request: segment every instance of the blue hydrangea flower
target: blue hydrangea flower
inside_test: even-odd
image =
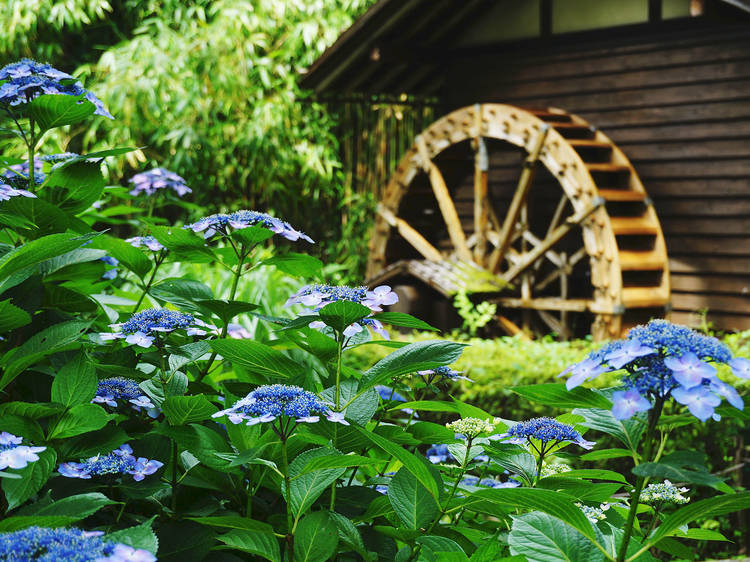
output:
[[[520,483],[512,479],[507,480],[506,482],[502,482],[493,478],[487,477],[479,479],[479,477],[471,475],[465,475],[459,483],[460,486],[473,488],[482,487],[502,489],[503,488],[512,488],[519,487]]]
[[[11,434],[4,431],[0,433],[0,470],[4,470],[8,468],[17,469],[24,468],[27,464],[39,460],[37,453],[44,451],[46,447],[38,447],[22,444],[23,438]]]
[[[154,474],[157,470],[163,466],[162,462],[134,456],[130,445],[124,444],[119,448],[105,455],[98,455],[81,462],[66,462],[59,465],[58,472],[63,476],[72,478],[89,479],[93,476],[131,475],[135,481],[141,481],[148,475]]]
[[[382,400],[386,401],[390,400],[402,402],[406,402],[408,400],[392,388],[388,386],[382,385],[376,385],[375,388],[379,394]]]
[[[447,366],[440,366],[436,368],[428,370],[417,371],[417,374],[425,378],[428,385],[438,378],[451,381],[462,380],[473,382],[472,379],[462,375],[463,372],[454,370]]]
[[[541,417],[518,423],[510,428],[507,433],[501,434],[498,438],[507,438],[508,442],[516,444],[527,444],[531,446],[542,456],[547,451],[558,444],[565,441],[577,444],[585,449],[591,449],[595,443],[587,441],[570,425],[562,423],[549,417]],[[540,442],[540,447],[536,446],[535,441]]]
[[[215,214],[204,218],[194,223],[186,225],[182,228],[189,229],[196,233],[203,232],[206,239],[213,237],[217,233],[224,236],[229,235],[229,228],[237,230],[255,226],[265,228],[291,241],[303,240],[314,243],[312,239],[300,231],[296,230],[288,223],[265,213],[248,210],[241,210],[228,214]]]
[[[430,462],[434,464],[443,463],[454,460],[454,458],[451,453],[450,453],[446,444],[438,444],[432,446],[427,450],[425,454],[427,458]]]
[[[676,325],[664,320],[653,320],[646,325],[635,327],[629,333],[627,339],[612,342],[591,353],[582,361],[566,369],[561,375],[570,374],[565,386],[571,389],[605,372],[615,369],[625,369],[622,379],[625,390],[613,392],[613,415],[618,419],[626,419],[640,412],[650,410],[655,402],[673,397],[677,402],[687,406],[691,413],[703,421],[710,417],[719,418],[714,411],[724,397],[736,408],[741,409],[745,406],[734,388],[718,379],[715,364],[729,364],[734,374],[741,377],[750,375],[750,361],[740,358],[733,358],[728,348],[715,338],[702,335],[684,326]]]
[[[358,287],[323,285],[310,285],[302,288],[296,293],[289,297],[285,305],[286,307],[297,304],[313,307],[312,313],[333,302],[344,301],[357,303],[367,307],[374,312],[382,311],[381,304],[393,304],[398,301],[398,297],[389,286],[380,286],[371,291],[362,285]],[[389,335],[381,322],[374,318],[367,317],[346,327],[342,335],[349,338],[361,332],[367,327],[371,332],[378,334],[385,339],[389,339]],[[324,329],[326,325],[323,321],[314,321],[309,324],[310,329]]]
[[[123,562],[127,561],[142,562],[153,562],[158,559],[149,551],[135,548],[123,544],[107,541],[102,532],[96,531],[89,532],[74,528],[47,528],[33,526],[21,530],[0,534],[0,560],[24,562],[30,561],[47,562]]]
[[[134,186],[130,193],[131,195],[136,196],[142,193],[150,196],[157,192],[159,189],[170,188],[176,192],[179,197],[192,192],[182,177],[164,168],[155,168],[148,171],[139,173],[133,176],[129,181]]]
[[[246,421],[246,425],[271,422],[281,417],[293,418],[297,423],[314,423],[319,421],[319,414],[325,414],[329,421],[350,425],[341,412],[332,412],[324,402],[316,395],[297,386],[274,384],[259,387],[237,402],[231,407],[213,414],[213,418],[221,417],[226,415],[231,423],[236,424]]]
[[[116,332],[99,334],[103,340],[124,339],[129,344],[145,347],[150,347],[161,334],[167,334],[179,330],[185,330],[188,336],[198,335],[196,336],[206,335],[208,330],[217,330],[216,326],[206,323],[190,314],[166,309],[155,309],[151,308],[137,313],[124,323],[109,325],[115,329],[120,329]]]
[[[251,339],[253,336],[245,327],[240,324],[236,323],[229,323],[227,329],[227,336],[233,339]]]
[[[81,97],[90,102],[95,106],[94,114],[113,119],[112,115],[108,112],[101,101],[91,92],[83,88],[82,84],[70,75],[54,68],[47,64],[39,63],[29,59],[22,59],[21,61],[7,65],[0,70],[0,82],[0,105],[15,106],[25,104],[39,96],[47,94]]]
[[[159,410],[137,384],[136,381],[122,377],[113,377],[99,380],[96,395],[91,402],[97,403],[115,408],[120,404],[116,400],[122,400],[124,404],[128,404],[135,410],[140,412],[143,408],[150,417],[155,418],[159,416]]]
[[[133,237],[124,240],[133,246],[139,248],[144,247],[154,252],[157,252],[164,249],[164,247],[157,239],[150,235],[145,236],[141,236]]]

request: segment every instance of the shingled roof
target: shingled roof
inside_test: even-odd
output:
[[[468,29],[481,20],[493,8],[494,0],[379,0],[347,29],[314,63],[302,77],[301,85],[319,94],[338,93],[412,94],[435,95],[440,87],[434,77],[445,57],[468,49],[460,40]],[[718,0],[728,7],[750,13],[750,0]],[[666,34],[671,29],[684,28],[685,19],[660,22]],[[632,33],[632,25],[621,28],[609,28],[606,33]],[[689,22],[699,30],[700,21]]]

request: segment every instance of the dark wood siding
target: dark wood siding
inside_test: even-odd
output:
[[[509,103],[529,107],[555,106],[579,114],[611,137],[631,159],[654,203],[666,236],[673,282],[673,320],[694,323],[696,310],[708,309],[708,319],[721,329],[750,329],[750,25],[718,24],[713,28],[674,30],[665,35],[640,31],[637,37],[624,34],[539,45],[517,45],[455,54],[446,66],[440,98],[450,109],[477,102]]]

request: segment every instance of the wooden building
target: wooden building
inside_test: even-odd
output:
[[[340,37],[303,76],[302,84],[327,100],[397,99],[403,95],[431,106],[436,118],[468,105],[498,103],[530,108],[560,108],[585,120],[606,134],[631,161],[658,215],[669,258],[672,320],[695,325],[697,311],[707,311],[707,319],[717,328],[731,330],[750,329],[750,1],[733,0],[379,0]],[[500,153],[491,160],[489,175],[501,184],[510,182],[520,167],[507,164],[518,155]],[[471,178],[458,175],[450,186],[462,223],[472,208],[461,190],[471,189]],[[417,135],[426,124],[417,119],[409,135]]]

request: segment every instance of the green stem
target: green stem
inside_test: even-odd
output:
[[[639,499],[647,479],[639,475],[630,497],[630,508],[626,524],[624,530],[623,539],[616,560],[618,562],[624,562],[626,558],[629,542],[632,535]],[[649,411],[648,424],[646,432],[644,436],[644,451],[642,457],[643,462],[649,462],[651,458],[651,454],[653,443],[654,432],[664,404],[664,398],[658,398],[653,408]]]
[[[459,484],[467,470],[472,442],[472,437],[467,437],[465,456],[460,468],[459,474],[455,481],[453,486],[444,506],[437,517],[432,522],[424,534],[426,535],[430,535],[435,526],[443,517],[448,512],[450,504],[455,495]],[[418,555],[421,545],[415,545],[410,556],[409,561],[415,559]]]
[[[35,147],[36,140],[34,131],[35,125],[33,116],[29,116],[29,123],[30,126],[28,148],[28,161],[29,165],[28,178],[28,190],[34,194],[36,184],[35,181],[35,171],[34,167]]]
[[[335,408],[338,413],[340,404],[340,383],[342,367],[342,356],[345,339],[343,333],[336,332],[337,350],[336,379],[335,388]],[[329,508],[331,512],[335,511],[336,487],[336,480],[331,485],[331,495]],[[334,433],[332,442],[335,449],[337,442],[338,424],[334,423]]]
[[[176,441],[172,439],[172,467],[171,490],[172,494],[171,497],[171,508],[173,513],[176,513],[177,507],[178,469],[178,447]]]
[[[238,263],[236,269],[232,270],[234,275],[231,288],[230,290],[229,301],[234,301],[237,291],[239,279],[242,275],[242,270],[245,260],[250,253],[244,247],[244,245],[238,250],[235,244],[229,239],[230,242],[238,258]],[[199,381],[203,379],[206,376],[218,354],[216,351],[213,351],[200,373]],[[220,338],[226,338],[229,323],[225,321],[221,333]]]
[[[287,447],[287,437],[282,433],[280,433],[281,437],[282,465],[282,471],[284,475],[285,487],[287,498],[286,502],[287,526],[287,533],[285,538],[286,546],[288,550],[288,561],[293,562],[294,553],[293,520],[289,499],[290,495],[290,482]]]
[[[163,262],[166,255],[165,250],[160,250],[160,252],[155,259],[154,267],[151,275],[147,283],[144,287],[143,291],[132,312],[133,315],[137,312],[145,297],[148,293],[155,279],[156,274],[158,269]]]

